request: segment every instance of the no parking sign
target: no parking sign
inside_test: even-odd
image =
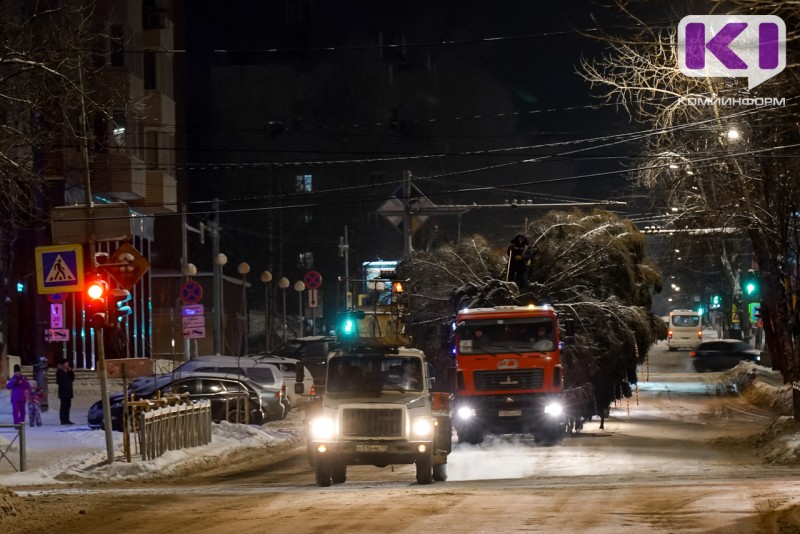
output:
[[[304,277],[303,281],[307,289],[317,289],[321,287],[322,277],[320,273],[316,271],[312,270],[306,273]]]

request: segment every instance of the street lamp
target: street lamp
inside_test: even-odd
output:
[[[271,334],[270,324],[268,319],[269,291],[269,284],[272,280],[272,274],[266,270],[260,274],[260,280],[264,283],[265,291],[265,313],[264,317],[265,339],[265,354],[268,354],[270,349],[270,332]]]
[[[249,310],[247,304],[247,294],[246,289],[247,285],[246,276],[250,271],[249,263],[243,262],[238,265],[237,269],[242,278],[242,321],[245,322],[241,331],[244,337],[244,352],[241,352],[242,342],[238,343],[239,355],[246,355],[249,351],[248,343],[249,327]]]
[[[222,272],[223,266],[228,262],[227,255],[220,253],[214,258],[215,270],[214,299],[215,309],[215,331],[214,342],[216,354],[221,354],[224,347],[224,333],[222,324],[223,320],[223,295]]]
[[[304,337],[304,319],[303,312],[302,293],[305,289],[305,285],[303,281],[298,281],[294,284],[294,288],[298,293],[299,310],[300,326],[300,337]]]
[[[288,288],[290,284],[289,280],[285,277],[281,277],[278,282],[278,286],[283,290],[283,337],[284,344],[287,340],[287,333],[286,310],[286,288]]]

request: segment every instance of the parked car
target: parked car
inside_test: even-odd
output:
[[[190,372],[180,376],[162,375],[140,385],[134,396],[140,399],[151,399],[160,392],[161,395],[187,393],[192,401],[207,400],[211,401],[211,415],[214,422],[225,420],[232,422],[241,422],[245,420],[240,400],[243,394],[247,396],[249,408],[249,423],[262,424],[271,420],[282,419],[285,415],[285,409],[281,399],[281,391],[273,387],[265,388],[241,375],[237,377],[228,374]],[[110,404],[112,429],[122,431],[123,392],[109,396]],[[102,401],[98,400],[90,407],[88,413],[88,424],[90,428],[104,428]]]
[[[689,353],[696,371],[701,372],[708,370],[717,371],[731,369],[742,361],[748,361],[760,363],[760,351],[753,349],[747,342],[733,339],[721,339],[711,341],[701,342]]]
[[[276,365],[280,369],[287,388],[287,394],[292,406],[300,406],[302,402],[307,402],[313,398],[315,394],[314,388],[315,382],[311,370],[305,369],[304,376],[304,394],[297,394],[295,390],[297,367],[298,360],[281,356],[269,355],[260,354],[251,356],[259,362]]]
[[[330,352],[335,351],[338,346],[334,336],[305,336],[288,341],[270,353],[274,356],[279,356],[302,361],[306,370],[313,376],[317,394],[321,394],[325,384],[327,358]]]
[[[269,362],[260,362],[253,358],[216,355],[206,355],[197,357],[183,363],[171,372],[151,377],[143,377],[137,378],[132,381],[130,390],[135,393],[145,384],[164,379],[164,377],[177,377],[186,376],[190,373],[219,373],[245,377],[266,389],[276,388],[282,391],[282,396],[281,400],[284,405],[284,417],[291,410],[292,404],[289,385],[286,378],[277,364]],[[291,375],[293,391],[294,375]]]

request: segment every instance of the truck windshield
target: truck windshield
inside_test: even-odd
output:
[[[384,389],[400,391],[422,391],[423,385],[422,360],[416,357],[404,356],[384,356],[344,355],[333,357],[330,361],[329,372],[326,390],[331,393],[360,391],[377,393]]]
[[[457,347],[459,354],[479,354],[513,352],[547,352],[555,350],[554,321],[549,318],[524,318],[522,319],[503,319],[466,321],[459,325],[458,332]]]

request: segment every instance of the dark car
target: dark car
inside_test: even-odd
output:
[[[241,403],[242,396],[246,395],[248,399],[249,415],[249,423],[261,424],[270,420],[282,418],[283,405],[273,390],[265,390],[244,377],[239,378],[221,375],[217,376],[211,373],[205,375],[193,374],[177,378],[165,377],[150,381],[150,388],[142,386],[136,390],[136,397],[140,399],[149,399],[155,397],[159,391],[162,395],[188,393],[191,401],[209,400],[211,404],[211,413],[212,421],[217,422],[224,420],[232,422],[244,422],[244,410]],[[123,396],[121,392],[110,396],[111,420],[113,430],[122,431],[122,414]],[[104,428],[102,401],[97,401],[88,410],[88,424],[90,428]]]
[[[698,372],[727,370],[732,368],[742,361],[748,361],[760,364],[760,351],[753,349],[747,342],[733,339],[721,339],[712,341],[706,341],[699,344],[689,353],[694,367]]]
[[[290,340],[270,353],[275,356],[281,356],[301,361],[313,377],[315,385],[320,393],[325,384],[327,358],[329,353],[336,350],[337,347],[336,338],[332,336],[306,336]]]

